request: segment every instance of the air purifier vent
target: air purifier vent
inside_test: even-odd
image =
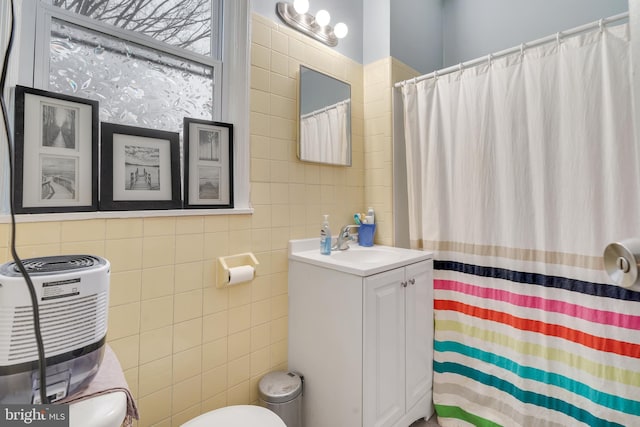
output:
[[[23,265],[29,274],[34,273],[53,273],[59,271],[70,271],[92,267],[99,262],[98,258],[85,255],[75,256],[56,256],[32,259]],[[16,273],[20,273],[17,265],[13,264],[13,271]]]
[[[27,259],[22,262],[27,273],[36,275],[43,274],[47,274],[64,272],[66,273],[75,271],[84,270],[104,265],[104,261],[91,255],[62,255],[60,256],[53,256]],[[18,277],[22,276],[15,261],[3,265],[0,269],[0,275],[11,277]]]
[[[48,355],[53,355],[71,347],[75,348],[95,342],[97,338],[104,336],[107,329],[107,320],[106,293],[103,293],[59,302],[40,304],[40,319],[44,345]],[[13,314],[13,319],[11,327],[11,341],[9,346],[8,361],[14,361],[37,357],[37,349],[34,338],[32,310],[30,306],[17,306]]]

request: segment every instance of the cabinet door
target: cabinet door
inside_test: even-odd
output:
[[[404,311],[405,289],[402,285],[404,281],[404,267],[365,278],[363,364],[363,403],[364,427],[382,427],[391,426],[405,414],[405,315]]]
[[[405,308],[406,312],[406,408],[408,412],[431,388],[432,384],[433,345],[433,303],[432,260],[422,262],[406,266],[406,279],[407,283]]]

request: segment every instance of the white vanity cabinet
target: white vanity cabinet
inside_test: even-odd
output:
[[[364,278],[364,365],[363,388],[364,426],[387,427],[399,425],[407,426],[420,417],[431,415],[419,413],[425,407],[418,405],[425,396],[431,399],[433,348],[433,322],[432,261],[429,260]]]
[[[432,415],[433,308],[432,259],[429,253],[405,250],[408,258],[385,265],[378,262],[375,267],[351,270],[322,265],[323,259],[318,262],[290,254],[289,269],[289,369],[304,375],[303,413],[304,427],[408,427],[414,420]]]

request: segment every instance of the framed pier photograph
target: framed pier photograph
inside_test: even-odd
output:
[[[14,170],[14,205],[16,213],[43,213],[85,211],[96,211],[98,206],[98,102],[17,85],[16,91]]]
[[[185,208],[233,208],[233,124],[216,122],[188,118],[184,118],[184,186]]]
[[[107,123],[103,122],[101,131],[102,153],[100,210],[129,210],[180,209],[182,206],[180,184],[179,133]]]

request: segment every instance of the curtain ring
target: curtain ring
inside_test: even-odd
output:
[[[604,19],[600,19],[598,23],[599,27],[599,29],[601,33],[604,32]]]
[[[460,64],[459,62],[458,68],[460,73],[462,73],[464,71],[464,67],[462,61]]]
[[[525,43],[521,43],[520,48],[520,56],[523,57],[524,55],[525,47]]]
[[[491,66],[492,65],[493,55],[491,54],[489,54],[487,58],[488,64]]]
[[[556,42],[559,47],[561,43],[561,32],[557,32],[556,35]]]
[[[438,78],[438,71],[436,71],[438,70],[434,71],[434,80],[437,80]]]

